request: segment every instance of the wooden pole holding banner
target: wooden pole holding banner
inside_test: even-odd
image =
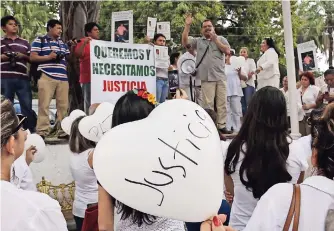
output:
[[[291,15],[290,0],[282,0],[283,21],[284,29],[285,50],[286,54],[287,71],[288,79],[289,103],[289,107],[291,127],[291,134],[290,134],[293,139],[298,139],[301,135],[299,132],[299,124],[298,115],[297,100],[296,98],[297,94],[295,74],[294,58],[293,41],[292,26],[291,19]]]

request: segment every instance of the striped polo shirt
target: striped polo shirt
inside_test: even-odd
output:
[[[43,37],[45,38],[44,39],[43,43],[41,43],[41,39],[39,37],[34,40],[31,46],[31,52],[36,52],[40,56],[47,56],[53,51],[58,54],[59,53],[64,55],[68,55],[70,53],[67,45],[60,39],[54,40],[47,35]],[[56,60],[51,60],[38,65],[38,70],[40,70],[48,76],[54,79],[63,81],[67,81],[67,68],[66,70],[67,63],[65,58],[64,58],[58,62],[54,61]]]
[[[2,79],[9,78],[17,78],[28,79],[27,70],[27,60],[25,59],[17,59],[15,68],[11,67],[10,63],[9,61],[3,62],[1,60],[1,77]],[[10,38],[5,37],[1,37],[1,54],[3,54],[7,52],[19,52],[26,55],[30,56],[30,45],[28,41],[19,37],[15,38],[14,40]]]

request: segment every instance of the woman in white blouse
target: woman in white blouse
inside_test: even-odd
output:
[[[227,78],[227,114],[228,112],[227,119],[227,123],[226,128],[231,131],[233,127],[233,132],[237,132],[240,130],[241,124],[242,111],[241,104],[241,98],[243,94],[241,86],[241,79],[245,81],[247,80],[246,74],[243,67],[236,69],[231,63],[230,55],[226,55],[225,60],[226,64],[225,65],[225,74]]]
[[[300,185],[301,191],[301,199],[299,223],[299,230],[325,230],[325,221],[329,211],[334,208],[334,121],[334,103],[327,106],[321,123],[317,125],[318,135],[313,143],[312,164],[316,168],[315,175],[308,178]],[[255,230],[260,231],[281,231],[284,225],[289,209],[292,197],[293,189],[292,185],[287,183],[282,183],[272,186],[261,198],[257,205],[255,210],[244,231],[251,231]]]
[[[257,84],[258,82],[257,88],[258,90],[266,86],[272,86],[278,88],[279,88],[280,79],[279,64],[279,60],[278,58],[280,54],[276,47],[272,38],[266,38],[262,41],[261,45],[261,49],[262,55],[259,59],[257,63],[257,67],[256,71],[257,77]]]
[[[298,142],[294,142],[289,138],[286,106],[285,99],[282,93],[279,89],[269,86],[261,89],[255,93],[249,105],[249,109],[245,116],[240,131],[232,141],[228,148],[225,163],[225,182],[226,190],[234,195],[230,218],[230,225],[237,230],[241,230],[245,228],[255,208],[258,201],[267,190],[272,186],[278,183],[289,182],[295,183],[299,180],[303,179],[303,172],[308,167],[306,159],[303,155],[303,148]]]
[[[46,231],[67,231],[67,225],[58,202],[47,195],[38,192],[21,190],[14,185],[10,183],[10,176],[11,166],[15,160],[21,156],[24,150],[24,144],[27,135],[25,130],[22,127],[24,121],[27,117],[24,117],[19,120],[11,103],[2,96],[1,99],[1,186],[1,230],[8,231]]]
[[[315,85],[315,81],[314,76],[312,72],[304,72],[300,74],[300,78],[301,86],[298,90],[299,90],[304,112],[305,112],[305,116],[303,120],[299,124],[300,129],[300,133],[304,136],[309,135],[311,131],[307,121],[313,109],[317,106],[316,102],[318,97],[321,93],[319,88]]]
[[[245,71],[247,75],[247,81],[245,82],[246,86],[242,88],[243,93],[244,97],[243,95],[241,102],[242,102],[242,108],[243,114],[244,116],[247,110],[247,106],[248,106],[251,99],[251,98],[255,92],[255,76],[254,72],[256,71],[256,65],[254,59],[248,57],[248,48],[246,47],[242,47],[240,50],[239,55],[244,57],[246,61],[245,70]]]

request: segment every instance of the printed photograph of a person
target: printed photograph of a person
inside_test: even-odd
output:
[[[129,21],[127,20],[125,21],[116,21],[115,24],[116,31],[115,32],[115,37],[114,41],[117,42],[128,43],[129,41]]]

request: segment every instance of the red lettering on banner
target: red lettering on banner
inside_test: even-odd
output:
[[[102,91],[105,92],[126,92],[134,89],[134,88],[147,90],[146,83],[145,81],[114,81],[104,80],[103,83],[103,87]]]

